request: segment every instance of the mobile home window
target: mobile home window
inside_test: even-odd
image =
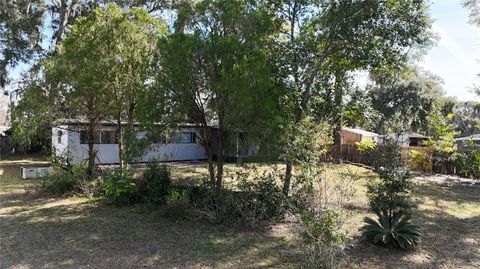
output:
[[[196,133],[192,132],[175,132],[174,134],[173,132],[171,139],[171,143],[181,144],[184,143],[195,143],[196,141]]]
[[[117,144],[118,142],[117,136],[115,131],[102,131],[98,132],[95,132],[94,137],[94,144]],[[88,144],[88,135],[86,131],[80,131],[80,143],[83,144]]]
[[[114,131],[102,131],[101,134],[101,138],[100,140],[101,144],[116,144],[117,142],[116,136],[116,132]]]
[[[80,131],[80,143],[83,144],[88,144],[87,134],[86,131],[82,131],[84,130]]]
[[[58,144],[61,144],[62,143],[62,139],[63,133],[60,129],[57,133],[57,140]]]
[[[152,143],[155,144],[167,144],[167,137],[166,135],[163,135],[159,136],[153,136],[152,139]]]

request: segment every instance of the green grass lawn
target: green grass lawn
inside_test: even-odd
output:
[[[162,217],[159,212],[145,211],[140,206],[116,207],[106,205],[100,201],[79,197],[59,197],[55,198],[39,197],[25,192],[23,187],[33,181],[20,179],[20,167],[28,162],[35,163],[38,159],[26,160],[8,160],[0,163],[0,227],[0,268],[299,268],[301,264],[301,252],[297,247],[289,224],[280,224],[255,230],[237,229],[209,225],[196,220],[176,221]],[[355,196],[349,208],[352,213],[347,225],[351,231],[351,238],[346,258],[340,268],[480,268],[480,187],[459,185],[446,186],[430,182],[418,182],[414,194],[420,203],[414,220],[422,229],[425,235],[422,243],[416,251],[401,251],[374,246],[362,241],[358,232],[364,216],[368,215],[368,203],[365,196],[366,180],[375,175],[366,169],[343,165],[332,165],[326,171],[333,180],[338,180],[337,172],[348,167],[356,172],[359,180],[355,181]],[[178,180],[200,181],[207,172],[204,164],[172,164],[173,176]],[[232,184],[231,175],[243,168],[228,164],[226,183]],[[263,164],[259,169],[271,169]]]

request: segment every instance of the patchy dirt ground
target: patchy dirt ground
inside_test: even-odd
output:
[[[157,212],[148,211],[141,207],[114,207],[106,205],[100,201],[79,197],[59,197],[55,198],[37,197],[24,192],[24,186],[33,181],[20,179],[20,166],[38,162],[38,159],[0,162],[0,225],[0,268],[297,268],[301,267],[301,251],[297,248],[289,226],[281,224],[254,231],[224,228],[203,224],[193,220],[185,221],[174,221],[163,217]],[[352,216],[347,225],[352,237],[349,243],[346,257],[340,268],[480,268],[480,187],[476,184],[453,184],[447,180],[441,181],[418,177],[414,197],[420,202],[414,221],[421,227],[424,234],[423,241],[417,250],[402,251],[375,246],[362,241],[358,232],[364,216],[369,215],[366,195],[366,180],[374,175],[368,170],[353,167],[360,179],[354,183],[356,191],[351,210]],[[175,164],[173,168],[173,176],[196,181],[206,170],[203,164]],[[335,166],[328,170],[332,179],[338,171],[339,166]],[[232,166],[228,170],[233,171],[240,168]]]

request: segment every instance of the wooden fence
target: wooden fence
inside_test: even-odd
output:
[[[342,144],[341,147],[336,146],[332,146],[330,150],[328,155],[326,157],[326,161],[336,160],[340,160],[348,162],[364,164],[368,164],[368,157],[357,149],[356,145],[348,144]]]
[[[454,175],[459,175],[461,171],[457,168],[455,163],[447,158],[439,156],[434,156],[431,148],[425,147],[418,147],[406,146],[400,148],[402,156],[406,163],[412,170]],[[356,145],[346,144],[341,145],[341,152],[338,146],[333,146],[329,152],[325,157],[325,161],[339,160],[349,162],[367,165],[370,165],[370,161],[368,156],[357,149]],[[417,151],[417,159],[413,157],[412,151]],[[424,159],[418,157],[419,155],[424,157]]]

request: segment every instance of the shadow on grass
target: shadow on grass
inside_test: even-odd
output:
[[[1,253],[0,268],[24,267],[29,268],[77,268],[81,267],[104,268],[195,268],[202,267],[225,268],[237,267],[246,268],[288,268],[295,267],[295,257],[285,252],[287,241],[270,233],[247,232],[215,227],[190,221],[178,222],[160,217],[157,213],[140,214],[132,207],[116,208],[97,203],[89,203],[87,199],[77,198],[75,199],[37,199],[25,201],[27,206],[16,208],[7,214],[0,215],[0,245]],[[2,209],[18,206],[21,200],[2,203]]]
[[[363,268],[367,267],[372,268],[480,268],[480,188],[473,186],[458,185],[446,186],[433,183],[418,184],[413,195],[421,201],[413,220],[421,229],[423,234],[422,242],[416,250],[403,251],[374,245],[363,241],[359,236],[354,240],[359,243],[348,251],[350,265],[354,268]]]
[[[480,203],[480,185],[449,184],[443,184],[431,183],[421,183],[415,190],[415,194],[421,197],[427,197],[431,199],[438,200],[443,200],[460,203],[467,202]]]

